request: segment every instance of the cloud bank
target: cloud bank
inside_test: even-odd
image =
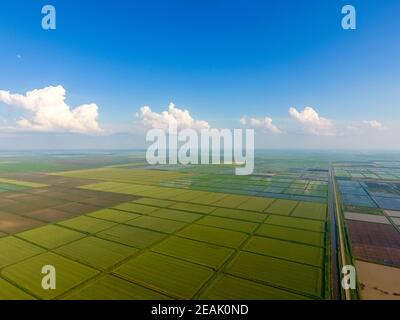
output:
[[[378,120],[369,120],[367,121],[363,121],[363,124],[369,128],[373,129],[377,129],[380,130],[380,129],[384,129],[384,127],[382,123],[377,121]]]
[[[145,126],[157,129],[168,130],[169,125],[172,121],[176,121],[177,125],[179,129],[184,129],[188,128],[195,129],[206,129],[210,128],[209,123],[203,120],[195,120],[190,114],[188,110],[180,109],[176,107],[173,103],[170,103],[167,111],[159,113],[152,111],[150,107],[146,106],[142,107],[136,115],[141,121]]]
[[[348,136],[365,134],[371,131],[380,131],[386,129],[382,123],[376,120],[354,121],[348,121],[334,122],[319,115],[316,110],[310,107],[306,107],[300,112],[294,108],[289,108],[289,115],[301,125],[305,133],[317,136]]]
[[[24,95],[18,94],[13,94],[8,91],[0,90],[0,101],[11,107],[19,108],[24,111],[24,117],[17,121],[17,129],[20,129],[29,131],[54,132],[85,133],[86,134],[98,133],[102,131],[99,125],[98,118],[98,107],[95,103],[81,105],[73,109],[65,103],[66,90],[61,85],[46,87],[42,89],[36,89],[28,92]]]
[[[243,125],[248,125],[254,128],[260,128],[265,129],[273,133],[280,133],[282,132],[277,126],[273,124],[273,122],[272,118],[268,117],[262,118],[248,118],[245,116],[240,119],[240,123]]]

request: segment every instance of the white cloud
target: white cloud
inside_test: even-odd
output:
[[[352,122],[351,124],[346,126],[347,127],[342,130],[344,134],[351,135],[364,135],[370,132],[374,132],[383,131],[387,130],[385,126],[380,122],[376,120],[366,120],[364,121]]]
[[[176,107],[173,103],[170,103],[167,111],[159,113],[152,111],[149,106],[145,106],[141,108],[137,114],[137,117],[141,119],[142,123],[147,126],[157,129],[167,130],[171,121],[176,121],[178,128],[183,129],[187,128],[198,129],[206,129],[210,128],[208,122],[201,120],[197,120],[193,119],[188,110],[180,109]]]
[[[280,133],[282,132],[277,126],[273,124],[273,120],[269,117],[261,118],[248,118],[245,116],[240,119],[240,123],[243,125],[248,125],[254,128],[259,128],[266,129],[271,132],[274,133]]]
[[[65,103],[66,90],[61,86],[50,86],[42,89],[36,89],[28,92],[24,95],[18,94],[12,94],[8,91],[0,90],[0,101],[10,106],[20,108],[25,112],[24,118],[20,119],[17,123],[19,129],[34,131],[51,132],[95,133],[102,132],[98,122],[98,107],[95,103],[89,104],[84,104],[72,109]]]
[[[383,124],[379,122],[376,120],[370,120],[366,121],[363,121],[363,124],[369,128],[372,129],[384,129],[384,128]]]
[[[313,108],[309,107],[304,108],[301,112],[297,111],[297,109],[293,107],[289,109],[289,115],[302,125],[305,131],[313,135],[324,136],[332,136],[336,134],[336,130],[335,127],[331,121],[325,118],[319,116],[319,115]]]
[[[243,116],[240,120],[240,124],[245,125],[247,124],[247,120],[246,116]]]

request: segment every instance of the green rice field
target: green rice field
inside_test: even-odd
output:
[[[216,167],[176,169],[167,168],[154,170],[141,163],[124,165],[117,161],[110,167],[110,159],[92,159],[79,168],[56,168],[57,164],[38,170],[34,166],[29,170],[16,170],[0,176],[0,299],[117,299],[294,299],[332,299],[330,259],[331,229],[328,212],[328,178],[324,162],[313,171],[301,166],[292,169],[272,166],[274,174],[239,177],[232,175],[230,169]],[[346,170],[339,168],[338,184],[342,193],[359,196],[378,197],[386,191],[386,198],[393,200],[389,182],[381,185],[357,181],[352,179],[341,180]],[[41,287],[43,265],[53,265],[57,271],[57,289],[48,291]],[[378,205],[370,208],[369,214],[384,216],[379,210]],[[397,216],[392,216],[387,220],[396,222]]]

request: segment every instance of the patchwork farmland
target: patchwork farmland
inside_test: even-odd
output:
[[[393,299],[398,300],[400,296],[400,284],[399,280],[400,272],[400,224],[398,218],[400,214],[400,162],[392,160],[378,160],[338,163],[334,164],[335,171],[340,197],[342,201],[341,211],[345,220],[344,226],[347,236],[347,253],[350,259],[357,268],[359,283],[359,290],[362,296],[367,299]]]
[[[137,154],[112,156],[79,156],[79,161],[50,159],[48,169],[36,170],[35,160],[25,170],[17,165],[18,158],[0,165],[0,299],[314,299],[334,299],[335,281],[332,266],[336,263],[332,250],[332,234],[336,231],[331,224],[330,199],[328,162],[320,161],[292,167],[291,161],[279,161],[283,167],[262,158],[255,174],[247,177],[232,176],[232,166],[149,167]],[[346,203],[346,194],[342,187],[354,181],[336,176],[339,201],[337,205],[344,223],[338,226],[345,232],[346,257],[354,263],[362,276],[374,266],[399,270],[398,246],[399,228],[396,224],[398,211],[392,209],[377,212],[377,207],[361,207]],[[48,291],[43,290],[41,267],[51,265],[57,269],[57,289]],[[353,298],[362,298],[365,285],[361,278]],[[337,175],[343,171],[335,166]],[[374,236],[366,238],[365,232]]]

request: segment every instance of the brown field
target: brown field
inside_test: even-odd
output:
[[[367,260],[390,265],[400,265],[400,233],[391,225],[347,220],[347,223],[352,243],[353,253],[357,259]]]
[[[356,265],[358,272],[358,279],[360,284],[362,297],[368,300],[400,300],[400,269],[376,264],[360,261],[356,261]]]
[[[39,226],[43,223],[41,221],[35,220],[19,216],[15,214],[7,213],[0,212],[0,232],[9,233],[7,234],[15,233],[31,229]]]
[[[22,191],[14,192],[6,192],[2,193],[0,201],[0,236],[17,233],[35,228],[47,223],[51,223],[60,221],[99,210],[105,208],[114,206],[123,202],[135,200],[137,197],[126,195],[99,191],[80,189],[76,188],[84,184],[93,183],[94,180],[81,179],[55,176],[36,173],[18,173],[5,175],[11,179],[21,179],[28,181],[45,184],[48,187],[27,189]]]

